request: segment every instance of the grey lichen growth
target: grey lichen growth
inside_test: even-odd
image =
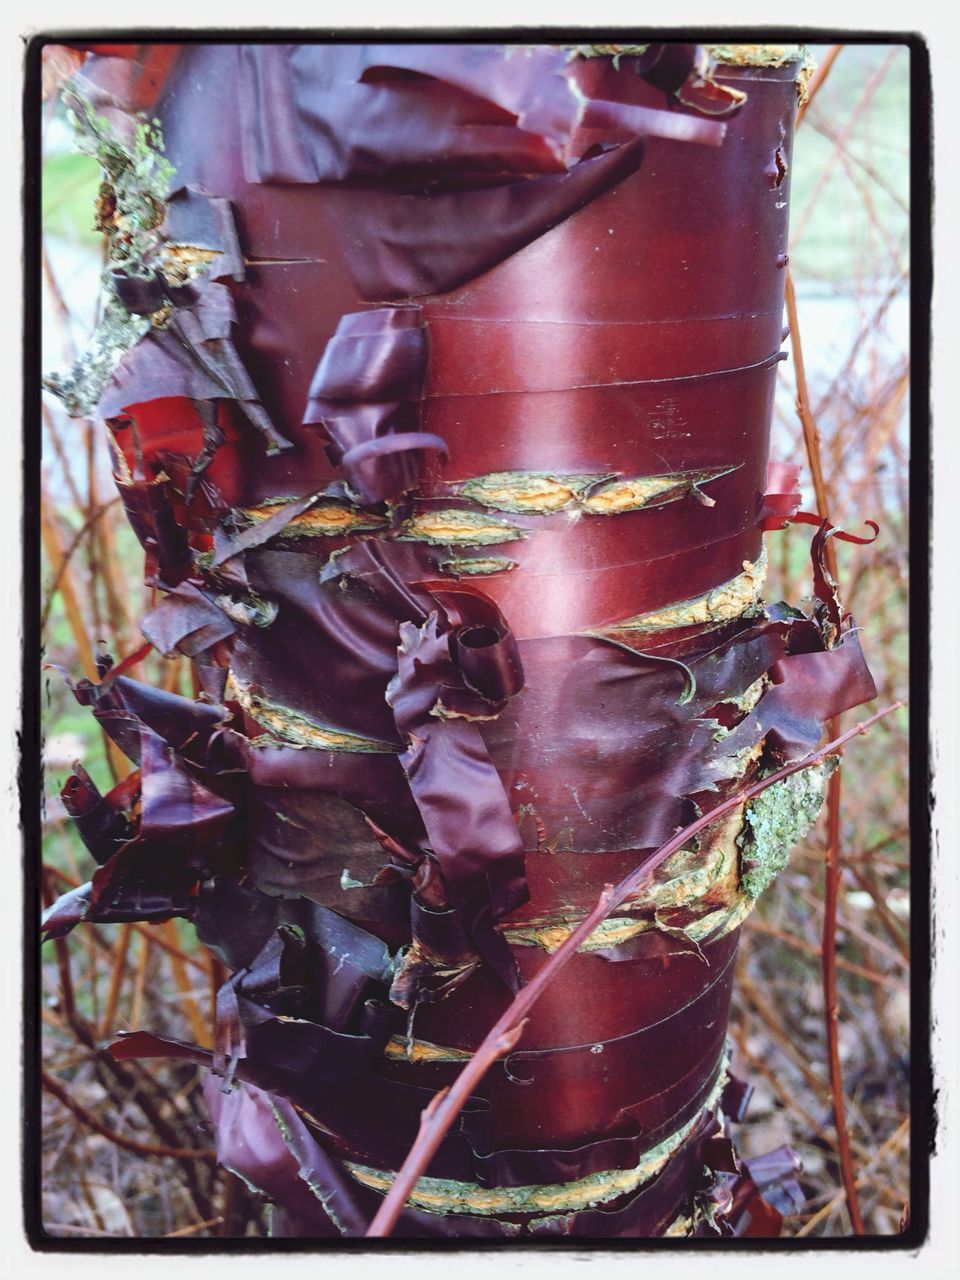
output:
[[[110,258],[114,265],[136,267],[155,257],[163,245],[159,228],[164,219],[167,194],[175,169],[163,154],[163,140],[159,122],[140,115],[133,118],[133,138],[128,144],[104,116],[97,115],[91,102],[74,88],[67,99],[69,117],[74,128],[76,149],[100,162],[103,176],[97,210],[97,228],[108,236]]]
[[[66,98],[76,149],[98,160],[103,176],[96,209],[96,227],[107,236],[109,270],[121,269],[132,276],[151,276],[162,264],[163,241],[159,229],[165,215],[165,198],[174,170],[163,154],[163,143],[158,121],[139,116],[133,120],[133,138],[128,144],[74,84]],[[45,376],[42,384],[60,399],[71,416],[87,416],[94,412],[105,387],[121,359],[150,329],[156,318],[130,314],[117,297],[107,275],[102,282],[104,305],[99,323],[86,348],[68,371]]]
[[[837,760],[829,760],[802,770],[771,786],[750,803],[746,811],[746,825],[738,841],[741,851],[741,889],[752,899],[756,899],[788,864],[791,850],[806,834],[816,819],[822,806],[826,781],[837,765]]]
[[[104,389],[121,359],[152,328],[150,318],[129,313],[112,294],[105,301],[100,321],[85,349],[66,372],[53,372],[43,377],[43,386],[59,398],[70,417],[85,417],[94,413]]]

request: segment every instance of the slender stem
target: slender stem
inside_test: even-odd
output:
[[[475,1087],[495,1061],[515,1045],[523,1031],[529,1011],[552,980],[565,967],[580,946],[614,909],[651,880],[654,871],[704,827],[738,808],[778,782],[840,751],[848,742],[904,703],[900,700],[861,722],[838,738],[729,797],[676,834],[616,886],[606,886],[593,910],[555,951],[528,984],[522,987],[450,1087],[435,1096],[423,1114],[418,1135],[391,1187],[366,1233],[369,1238],[389,1235],[415,1185]]]
[[[792,273],[786,267],[785,296],[791,344],[794,360],[796,387],[796,410],[801,423],[814,489],[818,514],[826,519],[829,506],[827,489],[822,467],[820,449],[820,433],[810,404]],[[833,579],[837,579],[837,565],[833,540],[827,540],[825,547],[825,557],[828,569]]]
[[[901,1146],[908,1136],[910,1128],[910,1120],[908,1116],[873,1155],[867,1166],[857,1179],[857,1186],[864,1185],[868,1179],[868,1170],[878,1164],[885,1156],[894,1152]],[[835,1195],[796,1232],[796,1238],[810,1234],[813,1228],[842,1202],[844,1197],[842,1192]]]
[[[160,932],[164,933],[170,945],[170,957],[169,961],[175,984],[180,992],[183,1011],[189,1023],[194,1040],[203,1047],[209,1047],[211,1038],[208,1024],[201,1012],[193,991],[186,967],[182,959],[176,921],[172,919],[160,926]]]
[[[59,530],[53,515],[53,506],[44,485],[41,506],[41,531],[44,548],[49,559],[54,580],[57,584],[64,604],[64,608],[77,649],[79,660],[85,676],[96,682],[98,678],[96,664],[79,598],[70,569],[66,562],[66,555]]]
[[[866,85],[859,101],[851,112],[834,145],[833,149],[799,218],[792,238],[795,244],[800,239],[816,207],[819,196],[834,166],[842,154],[842,149],[859,118],[866,109],[886,74],[896,53],[895,49],[874,73]],[[802,117],[802,113],[798,113],[798,124]],[[808,99],[807,108],[812,99]]]
[[[829,1148],[835,1147],[835,1140],[803,1107],[797,1097],[796,1091],[789,1088],[767,1064],[750,1050],[745,1036],[732,1025],[731,1035],[736,1045],[738,1055],[742,1055],[753,1071],[764,1077],[772,1089],[780,1098],[785,1108],[794,1111],[817,1137]]]
[[[46,593],[40,617],[40,630],[42,634],[46,628],[53,602],[64,575],[67,571],[71,560],[79,545],[112,506],[120,502],[119,497],[114,497],[93,509],[62,552],[62,557]]]
[[[99,1033],[103,1039],[110,1035],[115,1018],[122,982],[127,970],[127,955],[134,928],[131,923],[124,923],[121,927],[120,934],[114,953],[114,960],[106,1006]]]
[[[83,503],[76,482],[73,477],[68,458],[60,435],[55,416],[46,402],[41,405],[44,422],[58,461],[61,473],[69,491],[72,502],[77,509],[82,509]]]
[[[829,779],[827,797],[827,815],[828,831],[825,876],[824,917],[821,954],[827,1044],[832,1098],[842,1178],[848,1209],[855,1234],[864,1235],[864,1228],[856,1188],[856,1180],[846,1122],[842,1068],[839,1052],[836,936],[837,914],[841,874],[840,855],[841,774],[837,769]]]
[[[746,927],[776,938],[791,948],[820,957],[820,948],[795,935],[774,926],[765,921],[751,919]],[[838,957],[837,966],[870,982],[903,991],[909,991],[908,985],[887,974],[876,971]]]
[[[841,773],[836,769],[828,784],[826,808],[828,832],[825,872],[824,915],[821,949],[826,1034],[832,1103],[843,1186],[853,1229],[858,1236],[864,1234],[846,1120],[842,1071],[839,1053],[836,936],[838,903],[841,877],[840,854]],[[820,434],[809,399],[793,279],[788,266],[785,283],[785,297],[795,366],[797,414],[800,420],[814,487],[818,514],[828,520],[829,500],[821,461]],[[851,130],[856,115],[867,103],[884,76],[890,61],[889,57],[873,76],[847,126]],[[824,550],[827,568],[834,581],[838,578],[834,544],[827,539]],[[827,734],[833,738],[839,729],[839,717],[829,720]],[[828,73],[834,57],[816,85],[818,90]],[[807,210],[814,206],[812,197]]]
[[[188,1225],[166,1233],[162,1238],[178,1238],[195,1234],[202,1230],[214,1227],[222,1228],[224,1224],[224,1219],[219,1215],[204,1221]],[[217,1234],[224,1234],[222,1230]]]
[[[64,608],[84,674],[95,683],[99,679],[93,649],[90,642],[80,601],[59,529],[54,516],[54,509],[44,482],[42,489],[40,512],[42,544],[49,560],[54,579],[58,584]],[[107,762],[115,782],[128,775],[129,769],[126,757],[102,729]]]

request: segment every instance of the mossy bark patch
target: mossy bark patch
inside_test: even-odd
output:
[[[492,556],[471,558],[454,556],[440,561],[437,567],[443,572],[463,576],[481,576],[510,571],[517,568],[517,561],[503,557]]]
[[[634,1191],[658,1173],[699,1122],[702,1112],[698,1112],[692,1119],[645,1152],[636,1166],[630,1169],[604,1170],[564,1183],[543,1185],[482,1187],[474,1183],[421,1176],[411,1193],[409,1202],[418,1208],[437,1213],[465,1213],[479,1215],[577,1212]],[[396,1174],[358,1163],[345,1162],[345,1167],[358,1182],[381,1192],[388,1190]],[[727,1058],[725,1054],[720,1064],[716,1081],[702,1109],[716,1109],[726,1081]]]
[[[527,514],[549,514],[573,506],[587,489],[610,477],[602,475],[572,475],[518,472],[499,472],[479,476],[464,482],[459,488],[461,495],[482,505],[504,511]]]
[[[788,63],[803,60],[804,52],[801,45],[752,44],[735,44],[729,45],[717,44],[705,46],[706,51],[713,61],[725,65],[760,67],[780,67]]]
[[[613,515],[676,500],[692,493],[709,506],[713,501],[698,488],[736,468],[725,466],[648,476],[624,476],[613,473],[597,474],[576,474],[537,472],[496,472],[474,477],[455,486],[457,494],[492,509],[520,514],[545,515],[572,509],[595,515]]]
[[[744,561],[741,573],[710,591],[664,608],[639,615],[604,629],[611,631],[637,631],[647,633],[732,620],[760,610],[760,593],[766,575],[767,559],[765,548],[756,562]]]
[[[417,514],[405,523],[399,536],[402,540],[419,541],[439,545],[490,545],[518,540],[526,536],[526,531],[505,521],[495,519],[485,514],[462,509],[450,508]]]
[[[389,523],[386,517],[365,512],[344,502],[323,499],[293,518],[276,536],[288,539],[313,536],[334,537],[357,532],[376,531],[387,527]],[[260,524],[275,515],[284,502],[268,502],[254,507],[239,509],[236,514],[243,523]]]
[[[390,744],[319,724],[299,713],[269,700],[234,682],[232,688],[233,695],[247,713],[279,741],[272,744],[331,751],[389,754],[397,753],[400,749]],[[257,740],[256,745],[272,745],[268,741]]]
[[[837,762],[831,761],[802,770],[771,786],[752,801],[746,811],[747,824],[740,838],[741,858],[741,888],[752,899],[756,899],[788,864],[791,850],[806,834],[816,819],[823,802],[826,780]]]

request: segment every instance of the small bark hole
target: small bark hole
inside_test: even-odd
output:
[[[774,154],[772,165],[768,173],[771,187],[775,189],[780,187],[788,171],[788,166],[782,148],[778,146]]]

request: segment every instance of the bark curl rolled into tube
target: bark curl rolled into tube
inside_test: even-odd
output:
[[[417,430],[428,357],[427,333],[418,307],[396,307],[343,315],[325,350],[311,384],[304,424],[322,424],[331,440],[326,449],[332,465],[342,468],[349,484],[366,506],[396,498],[418,482],[420,451],[429,450],[447,456],[446,444],[438,435]]]

